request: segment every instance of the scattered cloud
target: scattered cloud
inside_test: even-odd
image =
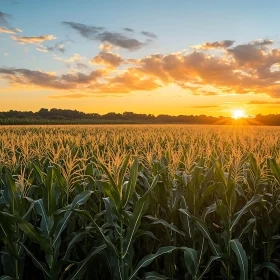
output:
[[[18,33],[23,31],[17,28],[7,29],[9,28],[4,28],[0,27],[0,33],[14,34]]]
[[[9,19],[13,18],[12,17],[11,15],[0,11],[0,25],[4,26],[8,26],[9,25],[8,20]]]
[[[103,70],[99,69],[86,74],[80,72],[62,75],[58,76],[54,73],[47,72],[37,71],[21,68],[0,68],[0,75],[2,75],[9,80],[12,85],[17,86],[36,86],[41,88],[46,89],[50,88],[62,90],[77,89],[82,89],[83,85],[89,86],[99,78],[103,76],[104,74]]]
[[[52,46],[45,46],[41,44],[36,48],[38,51],[45,52],[51,52],[58,51],[62,53],[66,52],[65,51],[65,45],[61,42],[57,42],[59,43],[56,43]]]
[[[27,44],[25,43],[34,44],[41,43],[50,40],[54,40],[57,38],[53,35],[43,35],[41,36],[37,36],[39,37],[34,36],[30,37],[22,36],[11,36],[12,38],[20,44]]]
[[[280,105],[280,101],[261,101],[255,100],[257,101],[248,101],[247,104],[252,105]]]
[[[110,44],[101,44],[100,47],[100,49],[104,51],[108,51],[112,49],[114,47]]]
[[[69,22],[65,22],[61,22],[75,30],[82,36],[87,39],[92,40],[99,41],[103,43],[110,44],[111,44],[118,47],[126,49],[130,51],[134,51],[139,49],[146,45],[150,41],[142,42],[134,38],[128,37],[128,36],[118,32],[113,32],[107,31],[104,27],[100,27],[82,24],[81,23]]]
[[[9,19],[13,18],[12,17],[11,15],[0,11],[0,33],[15,34],[23,31],[17,28],[12,28],[9,23]]]
[[[123,30],[127,32],[132,32],[133,34],[134,30],[130,28],[124,28]]]
[[[102,51],[99,54],[92,59],[90,61],[91,64],[96,64],[108,66],[110,68],[114,68],[118,67],[122,62],[123,64],[123,60],[120,55],[110,52]]]
[[[153,39],[157,39],[158,38],[156,34],[150,32],[144,31],[142,31],[141,34]]]
[[[280,98],[280,68],[274,67],[280,63],[280,49],[272,47],[272,40],[255,40],[246,44],[232,45],[234,41],[226,40],[219,42],[207,42],[201,45],[206,47],[187,52],[185,50],[176,53],[162,54],[153,54],[137,59],[124,59],[119,55],[110,51],[111,47],[108,43],[102,47],[100,53],[89,62],[98,65],[103,65],[107,67],[91,71],[84,62],[85,58],[78,54],[68,58],[54,57],[67,63],[73,63],[71,67],[77,66],[72,72],[60,76],[44,72],[25,69],[11,68],[0,68],[0,76],[9,81],[13,85],[23,85],[44,88],[51,88],[76,91],[82,89],[85,95],[90,93],[101,94],[124,94],[136,91],[152,91],[170,85],[176,85],[187,92],[195,95],[208,96],[234,94],[266,95],[275,98]],[[210,54],[206,51],[210,44],[214,48],[225,48],[223,52],[215,52]],[[125,66],[115,70],[120,65]]]
[[[54,58],[57,60],[61,60],[65,62],[67,64],[74,62],[80,61],[85,59],[87,58],[83,57],[79,54],[75,53],[72,57],[68,58],[63,58],[56,55],[54,55]]]
[[[203,50],[216,49],[220,48],[225,49],[232,46],[233,45],[235,41],[231,40],[222,40],[224,41],[208,42],[203,43],[205,44],[192,46],[190,48]]]
[[[90,69],[89,68],[86,64],[81,62],[77,62],[76,65],[77,68],[81,70],[84,69],[82,70],[86,69]]]

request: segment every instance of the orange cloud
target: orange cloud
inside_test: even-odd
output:
[[[39,37],[32,36],[34,37],[18,36],[12,36],[10,37],[19,43],[19,44],[23,44],[30,43],[30,44],[41,43],[50,40],[54,40],[57,38],[53,35],[45,35],[41,36],[37,36]]]
[[[104,65],[110,68],[115,68],[119,66],[123,61],[123,60],[120,55],[110,52],[102,51],[99,54],[92,59],[90,61],[91,64],[95,64]]]
[[[135,91],[152,91],[174,83],[183,89],[196,95],[204,95],[208,96],[222,94],[265,94],[275,98],[280,98],[280,69],[274,66],[280,63],[280,49],[272,48],[272,40],[255,40],[255,41],[226,48],[222,53],[209,54],[202,49],[189,52],[181,52],[166,54],[154,54],[138,59],[125,59],[116,54],[103,50],[91,60],[92,64],[107,65],[106,69],[102,68],[90,72],[86,65],[81,64],[81,70],[59,76],[47,73],[25,69],[9,68],[0,68],[0,75],[15,85],[23,85],[36,86],[42,88],[69,89],[73,91],[82,89],[87,93],[96,93],[100,94],[129,93]],[[83,58],[76,53],[73,57],[63,61],[79,63]],[[225,41],[211,43],[213,48],[230,46],[230,43],[219,44]],[[125,70],[110,71],[122,64],[126,66]],[[211,46],[210,42],[202,45]]]
[[[192,46],[189,48],[205,50],[214,49],[220,48],[225,49],[233,45],[235,41],[231,40],[226,40],[222,41],[210,42],[203,43],[205,44]]]
[[[15,34],[21,32],[23,31],[17,28],[9,29],[0,27],[0,33]]]

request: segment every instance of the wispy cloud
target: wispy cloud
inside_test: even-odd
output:
[[[235,41],[231,40],[222,40],[224,41],[208,42],[203,43],[205,44],[192,46],[190,48],[203,50],[216,49],[220,48],[224,49],[228,48],[233,45]]]
[[[0,27],[0,33],[14,34],[18,33],[23,31],[17,28],[7,29],[9,28],[4,28]]]
[[[53,35],[43,35],[41,36],[34,36],[30,37],[22,36],[11,36],[12,38],[20,44],[27,44],[25,43],[33,44],[40,43],[51,40],[55,40],[57,38]]]
[[[143,31],[142,30],[141,34],[153,39],[156,39],[157,37],[157,35],[151,32]]]
[[[81,23],[69,22],[65,22],[61,22],[75,30],[82,36],[87,39],[99,41],[103,43],[107,43],[132,51],[138,50],[149,43],[149,41],[143,42],[131,37],[128,37],[127,35],[117,32],[113,32],[107,31],[104,27],[100,27],[82,24]],[[153,33],[146,32],[146,33],[151,34]],[[128,28],[126,28],[126,31],[128,31]]]
[[[11,15],[0,11],[0,25],[7,26],[9,25],[8,20],[9,19],[13,18],[12,17]]]

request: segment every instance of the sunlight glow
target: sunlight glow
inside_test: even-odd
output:
[[[233,111],[233,113],[232,118],[237,119],[244,118],[245,116],[244,110],[237,109]]]

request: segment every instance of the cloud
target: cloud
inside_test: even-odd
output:
[[[260,39],[252,41],[252,44],[255,46],[265,46],[270,45],[274,43],[273,40],[265,39]]]
[[[17,28],[7,29],[9,28],[1,28],[0,26],[0,33],[14,34],[18,33],[23,31]]]
[[[33,44],[41,43],[50,40],[54,40],[57,38],[53,35],[42,35],[42,36],[35,37],[37,36],[30,37],[22,36],[11,36],[12,38],[20,44],[24,44],[28,43]]]
[[[134,30],[130,28],[124,28],[123,30],[128,32],[132,32],[133,34]]]
[[[9,19],[13,17],[11,15],[0,11],[0,25],[4,26],[8,26],[9,25],[8,20]]]
[[[83,94],[68,94],[64,95],[53,95],[48,97],[48,98],[53,99],[77,99],[82,98],[89,97],[89,95]]]
[[[158,38],[156,34],[150,32],[144,31],[142,31],[141,34],[153,39],[157,39]]]
[[[103,43],[109,44],[126,49],[130,51],[134,51],[139,49],[144,46],[149,42],[141,42],[138,40],[117,32],[114,32],[106,31],[104,27],[99,27],[87,25],[79,23],[71,22],[61,22],[64,24],[70,27],[75,30],[82,36],[87,39],[92,40],[99,41]]]
[[[77,68],[82,70],[83,69],[89,69],[89,68],[86,64],[81,62],[77,62],[76,65]]]
[[[225,49],[233,45],[235,41],[231,40],[222,40],[224,41],[209,42],[205,42],[205,43],[201,45],[192,46],[189,48],[205,50],[214,49],[220,48]]]
[[[280,105],[280,101],[248,101],[247,104],[254,105]]]
[[[112,49],[114,47],[110,44],[101,44],[100,47],[100,49],[104,51],[108,51]]]
[[[111,44],[128,50],[133,51],[137,50],[146,45],[148,43],[143,43],[133,38],[130,38],[126,36],[119,33],[106,31],[101,33],[100,33],[95,37],[102,42],[107,42]]]
[[[49,88],[61,90],[78,89],[82,89],[83,85],[89,86],[93,82],[98,81],[96,80],[104,75],[103,70],[96,70],[86,74],[78,72],[73,74],[66,74],[58,76],[54,73],[49,73],[45,72],[19,68],[0,68],[0,75],[2,75],[7,79],[15,86],[36,86],[42,89]]]
[[[62,53],[66,52],[65,51],[65,47],[63,43],[55,43],[54,45],[50,47],[50,46],[48,47],[40,44],[36,49],[39,51],[44,52],[51,52],[58,51]]]
[[[68,64],[74,62],[80,61],[86,59],[86,58],[81,56],[80,54],[75,53],[72,57],[68,58],[63,58],[56,55],[54,55],[54,58],[57,60],[61,60]]]
[[[70,27],[75,30],[82,36],[85,38],[92,40],[96,40],[96,35],[105,29],[103,27],[99,27],[82,24],[81,23],[69,22],[63,21],[62,23]]]
[[[258,40],[259,43],[251,42],[226,49],[222,52],[210,53],[204,50],[194,50],[190,52],[183,51],[174,53],[160,54],[153,54],[137,59],[124,59],[117,54],[103,50],[90,61],[94,64],[99,64],[108,66],[90,72],[87,65],[82,63],[85,58],[78,54],[66,59],[55,56],[55,58],[76,65],[78,69],[60,76],[45,72],[14,68],[0,68],[0,76],[9,81],[12,85],[37,87],[42,89],[47,88],[52,88],[64,90],[72,90],[74,95],[82,89],[84,94],[92,93],[99,94],[125,94],[136,91],[151,91],[171,85],[176,85],[188,93],[205,96],[236,94],[263,94],[275,98],[280,98],[280,69],[274,66],[280,64],[280,49],[273,48],[269,40],[265,41]],[[122,64],[121,69],[115,69]]]
[[[119,66],[122,62],[123,64],[123,60],[120,55],[110,52],[101,51],[99,54],[92,59],[90,61],[91,64],[94,64],[105,65],[111,68],[115,68]]]

